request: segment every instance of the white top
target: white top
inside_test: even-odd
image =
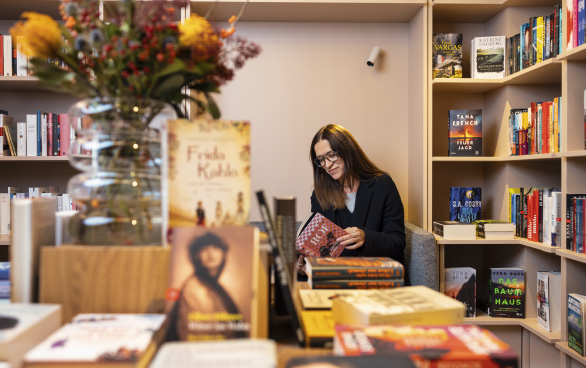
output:
[[[353,213],[355,207],[356,197],[357,192],[353,192],[351,193],[347,193],[346,196],[347,196],[346,201],[346,206],[351,213]]]

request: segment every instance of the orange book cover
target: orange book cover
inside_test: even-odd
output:
[[[404,268],[401,263],[389,257],[307,257],[306,273],[313,279],[387,279],[404,279]]]
[[[296,240],[296,248],[298,252],[307,257],[338,257],[342,252],[344,247],[340,245],[337,239],[342,236],[347,234],[347,232],[329,220],[319,213],[316,212],[311,215],[303,226]]]
[[[474,325],[450,325],[446,326],[406,325],[383,325],[361,326],[336,325],[334,348],[335,355],[351,356],[374,355],[401,356],[410,358],[417,367],[437,368],[442,367],[475,368],[518,368],[518,359],[516,353],[505,343],[489,331]]]
[[[180,227],[172,229],[170,235],[172,242],[170,260],[168,287],[166,294],[168,319],[169,323],[166,341],[205,341],[257,337],[258,290],[259,244],[258,228],[251,226],[211,228],[199,227]]]

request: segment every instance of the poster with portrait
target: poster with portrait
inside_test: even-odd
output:
[[[163,190],[165,214],[165,230],[178,226],[198,226],[211,227],[243,225],[247,223],[250,209],[250,122],[206,119],[206,118],[194,120],[181,119],[168,122],[164,131],[162,146],[163,166]]]
[[[205,341],[238,338],[257,337],[257,328],[258,290],[259,234],[257,228],[252,226],[218,227],[214,228],[196,227],[179,227],[171,229],[170,236],[172,242],[168,284],[166,293],[168,322],[167,341]]]

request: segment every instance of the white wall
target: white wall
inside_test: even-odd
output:
[[[263,188],[272,207],[272,196],[295,196],[297,200],[297,218],[302,220],[310,210],[309,198],[312,190],[312,170],[308,159],[311,139],[320,127],[328,123],[338,123],[350,129],[367,154],[380,168],[389,172],[397,184],[405,206],[408,195],[408,80],[409,66],[408,53],[408,24],[364,23],[238,23],[236,33],[258,43],[263,50],[260,56],[249,61],[223,89],[217,99],[224,119],[242,119],[252,121],[251,147],[252,153],[251,176],[253,193],[250,220],[260,220],[254,192]],[[366,61],[374,45],[379,45],[384,52],[374,67],[367,67]]]

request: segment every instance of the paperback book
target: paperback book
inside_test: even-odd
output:
[[[450,187],[450,220],[471,223],[481,218],[482,203],[481,196],[481,187]]]
[[[482,109],[467,109],[465,110],[449,110],[448,143],[448,155],[453,157],[482,156]]]
[[[586,341],[584,319],[586,296],[574,293],[569,293],[568,296],[568,346],[582,356],[586,356],[586,352],[584,349],[584,342]]]
[[[404,279],[386,279],[364,280],[366,279],[358,280],[342,280],[332,279],[334,280],[322,279],[314,280],[309,277],[308,282],[309,287],[313,289],[386,289],[400,287],[404,286]]]
[[[525,271],[517,267],[512,267],[508,268],[490,268],[489,289],[490,306],[488,314],[492,317],[517,318],[525,318]]]
[[[469,267],[455,267],[453,268],[445,268],[444,281],[444,294],[463,303],[466,307],[466,317],[476,317],[476,269]]]
[[[404,279],[404,267],[400,262],[396,261],[389,257],[306,257],[306,273],[308,277],[314,280],[325,279],[344,279],[348,280],[381,279]]]
[[[418,367],[440,368],[445,367],[474,368],[494,367],[511,368],[518,367],[518,356],[508,345],[486,329],[473,325],[450,325],[446,326],[424,325],[398,325],[360,326],[336,325],[336,332],[334,342],[334,354],[345,356],[365,356],[378,355],[398,357],[407,357]]]
[[[306,222],[299,235],[296,241],[296,248],[298,252],[307,257],[336,257],[340,255],[344,248],[337,240],[340,237],[347,234],[343,229],[328,219],[318,212],[314,212]]]
[[[359,290],[353,290],[349,289],[347,290],[321,289],[299,289],[299,298],[301,303],[301,307],[306,310],[327,310],[332,308],[332,299],[340,296],[351,295],[361,291]]]
[[[551,332],[557,332],[561,331],[561,276],[560,272],[552,271],[537,271],[537,319],[538,325],[546,331]]]
[[[505,60],[506,36],[490,36],[488,37],[476,37],[471,40],[471,78],[490,79],[499,79],[505,77]]]
[[[432,68],[433,78],[462,78],[462,34],[456,33],[442,33],[433,35],[433,55]]]
[[[461,240],[476,240],[476,229],[475,225],[466,222],[456,221],[434,221],[432,225],[433,233],[437,235],[446,239]]]

